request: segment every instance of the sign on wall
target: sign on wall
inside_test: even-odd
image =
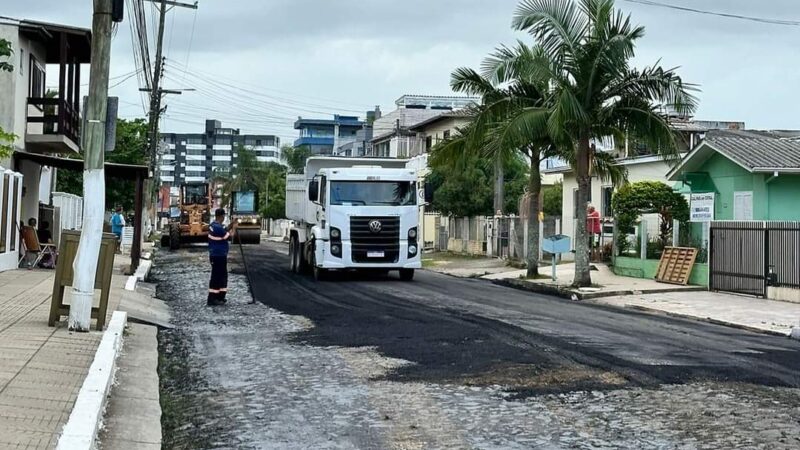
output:
[[[709,222],[714,220],[714,207],[715,193],[692,193],[690,196],[690,222]]]

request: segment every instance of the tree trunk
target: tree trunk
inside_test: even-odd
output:
[[[93,35],[91,50],[91,73],[86,114],[87,119],[83,139],[84,144],[83,209],[83,225],[79,243],[73,266],[74,275],[68,324],[70,330],[86,332],[90,329],[96,272],[101,245],[105,196],[104,152],[111,41],[111,0],[94,0]]]
[[[591,286],[590,265],[590,239],[587,228],[587,209],[590,191],[589,160],[589,132],[583,132],[579,140],[576,155],[576,176],[578,187],[578,203],[575,207],[577,214],[575,218],[576,222],[575,251],[575,269],[573,287],[586,287]]]
[[[540,210],[541,179],[538,156],[537,158],[531,158],[528,196],[528,231],[527,256],[526,260],[527,264],[527,271],[526,276],[530,278],[538,276],[540,240],[539,212]]]
[[[494,197],[494,209],[493,214],[502,215],[504,210],[504,171],[502,159],[496,158],[494,164],[494,174],[495,178]]]

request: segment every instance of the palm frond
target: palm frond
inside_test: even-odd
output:
[[[587,18],[572,1],[556,0],[525,0],[517,7],[512,23],[514,29],[527,31],[536,38],[540,45],[550,54],[562,53],[563,49],[568,49],[570,53],[574,55],[578,54],[581,41],[589,25]]]

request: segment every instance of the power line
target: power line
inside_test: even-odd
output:
[[[351,107],[363,108],[358,110],[342,108],[340,110],[355,112],[362,112],[372,107],[371,105],[357,103],[340,100],[312,96],[261,86],[212,73],[196,69],[192,69],[190,73],[197,75],[204,75],[208,77],[213,77],[213,79],[224,79],[236,84],[266,91],[275,92],[299,98],[303,98],[313,100],[319,102],[327,102],[339,105],[348,105]],[[182,68],[180,63],[173,61],[168,61],[173,68],[185,72],[189,69],[184,64]]]
[[[800,26],[800,21],[766,18],[727,13],[698,9],[676,5],[662,3],[650,0],[622,0],[627,2],[676,10],[700,14],[716,16],[734,19],[751,21],[760,23],[777,25],[792,26]]]

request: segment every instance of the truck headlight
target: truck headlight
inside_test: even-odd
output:
[[[408,237],[411,239],[416,239],[417,235],[417,229],[415,228],[410,228],[408,232]]]
[[[334,228],[332,227],[330,231],[330,237],[333,239],[340,239],[341,235],[340,231],[338,228]]]
[[[332,255],[337,257],[341,257],[341,246],[337,244],[332,244],[330,248],[331,248],[331,253]]]
[[[417,247],[414,245],[412,245],[408,247],[408,250],[409,254],[414,255],[417,253]]]

